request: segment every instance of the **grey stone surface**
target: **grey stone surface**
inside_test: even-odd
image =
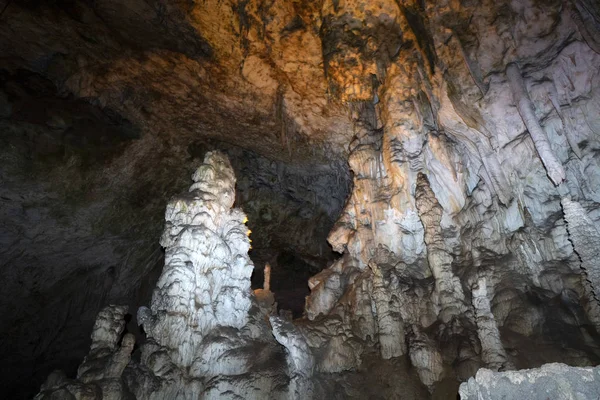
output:
[[[600,398],[600,367],[572,367],[559,363],[545,364],[539,368],[525,370],[497,372],[486,369],[479,370],[474,378],[471,378],[460,386],[460,392],[461,400],[492,400],[511,399],[546,400],[550,399],[557,400],[594,400]]]

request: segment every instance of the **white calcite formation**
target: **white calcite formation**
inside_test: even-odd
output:
[[[166,248],[164,269],[155,289],[150,309],[141,309],[138,313],[138,321],[143,327],[149,337],[155,340],[169,351],[172,358],[178,365],[205,373],[207,363],[203,339],[216,328],[231,328],[240,329],[246,325],[251,304],[250,277],[254,266],[247,255],[250,246],[244,214],[240,209],[232,209],[235,198],[235,177],[228,159],[222,153],[207,153],[203,164],[193,175],[194,182],[188,194],[175,199],[169,203],[166,213],[166,226],[161,241],[162,246]],[[228,349],[219,344],[219,349],[209,346],[217,358]]]

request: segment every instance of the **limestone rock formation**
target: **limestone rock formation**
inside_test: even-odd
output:
[[[599,239],[600,213],[600,8],[592,0],[498,1],[333,0],[311,1],[210,0],[190,2],[134,0],[60,1],[54,2],[10,2],[0,10],[0,238],[1,326],[0,392],[11,398],[30,398],[51,369],[62,366],[67,373],[50,375],[39,396],[170,398],[333,398],[454,398],[460,385],[483,367],[501,371],[536,367],[558,361],[575,366],[600,365]],[[166,199],[187,187],[189,171],[195,171],[191,190],[168,203],[161,250],[157,240]],[[123,309],[108,304],[125,304],[138,315],[128,317]],[[91,349],[85,341],[98,315]],[[247,233],[254,230],[252,251]]]
[[[249,280],[254,267],[248,256],[250,246],[249,231],[245,225],[246,217],[241,210],[232,208],[235,198],[235,177],[229,159],[221,152],[207,152],[203,163],[192,176],[194,182],[189,193],[171,201],[166,212],[166,227],[160,243],[166,248],[165,267],[154,292],[150,309],[142,308],[138,311],[138,321],[146,332],[150,344],[143,347],[141,356],[149,361],[159,354],[167,355],[166,362],[173,365],[166,382],[161,381],[159,393],[170,399],[176,392],[178,396],[195,397],[206,391],[208,398],[216,397],[234,382],[220,378],[260,372],[252,369],[256,352],[273,353],[265,336],[266,320],[259,317],[252,321],[250,313],[253,303]],[[263,379],[230,389],[242,397],[249,397],[252,390],[265,391],[269,381]],[[137,382],[144,373],[140,370],[129,379],[138,385],[137,397],[145,397],[148,389]],[[163,377],[163,366],[154,367],[155,376]],[[206,386],[209,378],[217,378],[216,387]],[[255,304],[254,313],[260,312]]]
[[[489,400],[515,398],[538,400],[552,399],[561,400],[574,399],[589,400],[598,398],[600,394],[600,371],[598,367],[593,368],[573,367],[558,363],[545,364],[540,368],[525,370],[501,372],[496,372],[486,369],[479,370],[474,378],[470,378],[468,382],[463,383],[460,388],[461,399],[468,400]]]

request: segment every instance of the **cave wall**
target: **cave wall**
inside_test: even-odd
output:
[[[493,369],[526,368],[557,360],[579,365],[597,365],[597,301],[594,292],[595,267],[578,254],[598,247],[592,243],[598,235],[597,159],[599,110],[597,96],[599,55],[595,50],[598,16],[591,16],[587,3],[442,2],[437,4],[384,2],[370,5],[350,1],[325,3],[326,30],[345,33],[329,36],[333,47],[345,49],[330,56],[329,82],[351,106],[357,133],[351,145],[349,162],[354,175],[354,189],[343,214],[328,238],[333,248],[348,256],[311,279],[312,294],[307,300],[308,325],[305,330],[311,347],[334,346],[355,356],[342,359],[325,359],[324,370],[353,369],[362,362],[357,355],[373,341],[384,359],[407,354],[424,384],[434,392],[445,379],[464,381],[483,365]],[[326,321],[336,344],[315,334]],[[582,14],[596,22],[586,26],[576,23]],[[391,59],[377,54],[393,48]],[[589,239],[577,246],[579,234]]]

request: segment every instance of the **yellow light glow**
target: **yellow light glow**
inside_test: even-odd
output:
[[[249,235],[253,232],[251,230],[247,230],[247,234],[246,232],[247,236],[251,236]]]
[[[245,225],[248,221],[248,219],[246,215],[243,220],[243,222]]]

